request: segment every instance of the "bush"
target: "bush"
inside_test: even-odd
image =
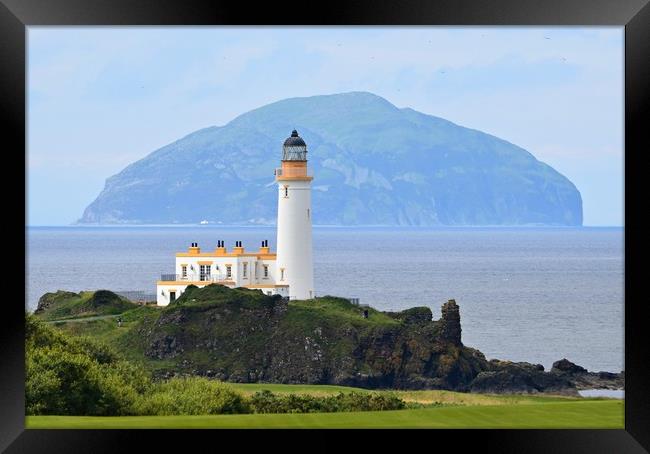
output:
[[[86,338],[73,338],[55,330],[28,314],[26,321],[26,413],[30,415],[42,414],[57,415],[127,415],[135,413],[135,405],[139,394],[150,386],[150,379],[142,369],[123,360],[112,350],[104,345]]]
[[[58,346],[28,350],[26,366],[26,414],[91,415],[124,415],[133,414],[133,405],[137,398],[138,391],[133,385],[131,377],[124,373],[132,367],[123,363],[102,365],[86,354],[71,352]]]
[[[365,411],[395,410],[406,408],[405,402],[392,393],[360,393],[356,392],[346,393],[340,393],[334,396],[320,397],[293,394],[283,395],[277,395],[267,390],[263,390],[254,394],[251,398],[251,409],[256,413],[299,413],[322,412]]]
[[[142,415],[196,415],[250,413],[248,403],[244,397],[230,386],[226,384],[200,377],[191,377],[189,378],[173,378],[167,381],[154,385],[149,393],[142,396],[138,405],[138,413]]]

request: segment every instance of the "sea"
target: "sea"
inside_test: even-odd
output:
[[[548,371],[554,361],[565,358],[592,371],[624,371],[624,229],[620,227],[542,228],[508,228],[324,227],[314,226],[313,231],[315,294],[355,298],[380,310],[397,311],[416,306],[428,306],[439,319],[441,305],[454,298],[460,308],[463,344],[479,349],[486,357],[542,364]],[[28,227],[26,250],[26,308],[34,311],[41,295],[61,289],[71,291],[102,289],[155,293],[155,284],[161,273],[174,273],[175,252],[185,251],[192,241],[205,250],[213,250],[218,240],[224,240],[229,249],[239,239],[247,250],[257,249],[265,239],[275,251],[275,227],[192,226],[100,226]]]

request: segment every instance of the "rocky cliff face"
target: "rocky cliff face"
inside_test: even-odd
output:
[[[153,360],[174,361],[174,367],[159,369],[159,374],[186,373],[213,376],[224,380],[242,382],[321,383],[378,388],[432,388],[461,389],[488,364],[480,352],[462,346],[459,335],[460,331],[458,311],[448,310],[449,318],[434,322],[429,308],[416,308],[398,313],[386,314],[369,308],[368,320],[362,316],[362,309],[341,298],[326,297],[306,302],[290,302],[243,289],[231,290],[218,286],[211,286],[185,294],[176,304],[165,309],[154,325],[141,325],[137,335],[142,336],[144,355]]]
[[[494,360],[488,361],[481,352],[461,344],[460,308],[453,299],[442,305],[441,319],[435,320],[429,307],[418,307],[399,312],[383,312],[357,306],[342,298],[326,297],[308,301],[288,301],[256,291],[212,285],[201,289],[191,288],[173,304],[161,310],[159,316],[144,320],[132,331],[126,343],[137,346],[159,378],[178,374],[203,375],[228,381],[241,382],[332,384],[373,388],[438,389],[492,393],[531,393],[546,392],[576,394],[581,385],[575,378],[587,376],[574,365],[561,362],[549,373],[540,365]],[[363,317],[363,309],[369,310],[368,318]]]

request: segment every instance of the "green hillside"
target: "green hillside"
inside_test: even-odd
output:
[[[273,183],[274,170],[280,163],[282,142],[296,128],[308,144],[309,166],[313,175],[313,224],[342,225],[582,225],[582,199],[574,184],[547,164],[539,161],[528,151],[502,139],[406,108],[400,109],[381,97],[363,91],[331,95],[285,99],[245,113],[223,126],[202,129],[156,150],[107,179],[104,189],[83,213],[80,223],[197,223],[203,220],[226,224],[274,224],[276,217],[277,191]],[[201,199],[201,203],[186,202]]]

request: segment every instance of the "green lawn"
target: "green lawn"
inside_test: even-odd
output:
[[[524,405],[485,405],[436,407],[408,410],[373,412],[292,414],[257,414],[233,415],[120,417],[30,416],[26,418],[26,429],[60,428],[81,429],[161,428],[598,428],[619,429],[624,428],[623,401],[604,399],[600,400],[578,400],[530,402]]]

